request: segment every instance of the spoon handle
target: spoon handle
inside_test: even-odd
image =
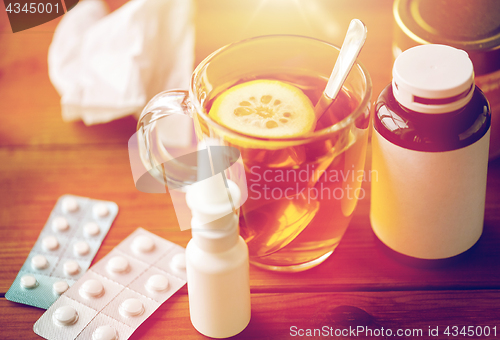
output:
[[[353,19],[350,24],[342,45],[341,49],[326,87],[320,99],[315,107],[316,118],[319,119],[336,98],[344,83],[362,48],[366,39],[367,34],[367,30],[364,24],[358,19]]]

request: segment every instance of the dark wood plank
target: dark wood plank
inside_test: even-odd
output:
[[[289,339],[299,329],[316,329],[332,331],[334,336],[324,337],[303,337],[308,339],[335,338],[350,339],[354,336],[335,337],[335,329],[357,329],[358,326],[371,329],[373,333],[383,328],[386,335],[389,328],[393,333],[393,337],[370,337],[360,329],[359,338],[366,339],[430,339],[450,339],[443,334],[447,326],[474,326],[483,326],[496,327],[497,336],[483,337],[467,337],[473,339],[497,339],[500,335],[500,313],[498,309],[499,291],[451,291],[429,292],[425,291],[385,292],[317,293],[288,293],[252,294],[252,318],[248,327],[233,339]],[[192,327],[189,319],[188,294],[179,292],[162,305],[137,331],[130,339],[206,339]],[[19,305],[0,298],[0,319],[3,340],[18,340],[21,333],[24,339],[41,339],[31,331],[33,324],[41,315],[43,311],[33,307]],[[398,337],[396,333],[399,329],[413,332],[412,336]],[[429,326],[432,330],[438,327],[439,337],[428,337]]]

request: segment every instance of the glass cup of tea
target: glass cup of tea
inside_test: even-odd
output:
[[[252,264],[269,270],[295,272],[311,268],[326,260],[338,245],[351,219],[358,200],[364,198],[362,182],[368,180],[364,170],[370,112],[371,80],[365,68],[359,62],[354,65],[337,98],[327,111],[316,121],[313,108],[324,90],[340,49],[328,43],[310,38],[297,36],[276,35],[253,38],[225,46],[213,53],[198,65],[193,74],[188,91],[166,91],[153,98],[141,115],[138,126],[140,156],[149,169],[175,158],[176,151],[162,146],[161,130],[152,127],[166,117],[180,113],[187,119],[193,119],[197,140],[208,139],[217,140],[220,145],[234,147],[239,150],[246,178],[248,197],[240,209],[240,233],[247,243]],[[189,184],[196,180],[196,166],[179,162],[171,180]],[[159,173],[155,178],[162,180],[165,176]],[[226,178],[232,178],[229,170]]]

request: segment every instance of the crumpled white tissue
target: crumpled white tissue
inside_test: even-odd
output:
[[[49,74],[51,81],[61,96],[62,115],[64,121],[82,120],[87,125],[103,123],[131,114],[139,114],[148,101],[159,92],[170,89],[187,89],[193,68],[194,58],[194,26],[192,20],[193,5],[191,0],[134,0],[128,2],[115,11],[109,14],[105,3],[101,0],[82,0],[63,17],[56,30],[48,53]]]

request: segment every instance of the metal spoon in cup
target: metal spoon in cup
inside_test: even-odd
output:
[[[314,109],[315,111],[316,120],[317,122],[335,100],[344,83],[362,48],[366,39],[367,34],[367,30],[364,24],[358,19],[353,19],[350,24],[342,45],[341,49],[326,87],[321,96]]]

